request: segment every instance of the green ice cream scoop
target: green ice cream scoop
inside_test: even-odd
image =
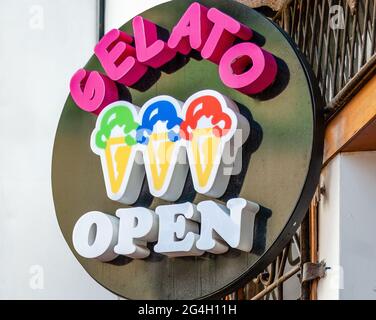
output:
[[[129,134],[138,128],[139,124],[134,121],[134,116],[130,108],[124,105],[116,105],[106,110],[101,119],[100,125],[95,137],[95,143],[98,148],[105,149],[107,145],[107,140],[110,138],[112,130],[117,126],[120,127],[124,134],[124,140],[127,145],[131,146],[137,143],[136,139]]]

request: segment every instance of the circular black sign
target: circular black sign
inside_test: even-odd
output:
[[[197,0],[208,8],[214,7],[253,29],[255,34],[252,40],[274,55],[278,64],[278,73],[275,83],[263,93],[255,96],[248,96],[225,86],[219,77],[218,66],[208,61],[191,58],[187,64],[175,72],[162,72],[150,75],[158,80],[145,91],[120,87],[123,98],[140,107],[151,98],[160,95],[169,95],[184,101],[195,92],[205,89],[215,90],[229,97],[237,103],[241,112],[251,122],[251,134],[243,149],[243,166],[240,174],[232,177],[225,195],[213,201],[224,202],[232,198],[241,197],[260,204],[263,208],[256,220],[254,249],[249,253],[233,250],[221,255],[207,253],[198,257],[169,258],[153,253],[145,260],[133,260],[122,256],[109,263],[83,258],[75,252],[72,242],[72,233],[75,223],[85,212],[96,211],[114,214],[117,209],[127,207],[120,203],[112,201],[107,198],[99,157],[90,150],[90,136],[95,126],[96,116],[80,110],[69,96],[64,107],[57,130],[53,152],[52,175],[53,196],[59,225],[70,248],[84,268],[97,282],[118,295],[132,299],[199,299],[221,296],[258,274],[279,254],[299,226],[307,210],[318,181],[322,161],[323,127],[320,95],[309,69],[295,46],[285,33],[272,22],[254,10],[237,2],[225,0]],[[175,0],[149,9],[141,15],[170,31],[193,1],[181,1]],[[135,205],[153,208],[166,202],[151,196],[144,180],[143,193]],[[208,198],[194,192],[191,178],[188,178],[180,202],[188,201],[196,203]],[[104,72],[97,58],[93,55],[84,68]],[[132,35],[132,23],[128,22],[119,29]]]

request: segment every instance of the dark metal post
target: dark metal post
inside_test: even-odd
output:
[[[105,29],[105,0],[98,0],[98,40],[99,40],[103,37]]]

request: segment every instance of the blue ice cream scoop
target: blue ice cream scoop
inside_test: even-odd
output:
[[[136,138],[138,143],[147,145],[149,141],[149,136],[153,133],[154,127],[158,121],[166,122],[166,127],[168,131],[168,138],[171,142],[175,142],[180,139],[179,130],[176,132],[173,128],[180,125],[183,120],[179,118],[176,110],[174,105],[169,101],[165,100],[161,100],[153,103],[148,106],[143,115],[141,124],[138,128],[136,134]]]

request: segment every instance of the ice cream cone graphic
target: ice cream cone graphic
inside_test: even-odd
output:
[[[188,170],[188,166],[185,161],[179,162],[178,160],[185,157],[185,152],[179,134],[180,124],[183,120],[179,117],[181,110],[181,103],[177,100],[168,96],[160,96],[148,101],[141,109],[140,114],[142,122],[137,131],[137,141],[142,146],[143,152],[145,169],[148,180],[150,193],[155,196],[170,201],[174,201],[178,199],[182,192]]]
[[[226,190],[231,174],[225,173],[223,169],[223,155],[229,142],[234,136],[237,129],[243,129],[248,137],[249,131],[249,124],[240,114],[236,104],[226,97],[215,91],[211,90],[203,90],[191,96],[184,105],[182,113],[185,119],[181,126],[181,135],[185,141],[193,183],[196,191],[203,194],[214,197],[221,197]]]
[[[128,145],[124,143],[124,138],[110,138],[107,142],[107,144],[104,155],[105,167],[106,168],[105,172],[108,176],[108,179],[110,183],[111,193],[115,194],[119,192],[123,181],[124,181],[125,174],[130,163],[129,161],[131,157],[133,147]]]
[[[171,163],[170,159],[171,159],[174,152],[175,147],[175,143],[170,141],[165,133],[160,134],[152,134],[147,147],[147,151],[150,162],[150,166],[152,177],[153,188],[159,191],[163,188]]]
[[[200,187],[203,188],[207,185],[215,164],[216,162],[220,161],[220,149],[221,139],[212,133],[212,129],[204,128],[202,129],[196,129],[192,131],[192,136],[190,144],[189,142],[190,153],[193,154],[195,170],[197,174],[197,180]]]
[[[137,117],[137,108],[128,102],[123,102],[119,101],[114,103],[103,109],[98,118],[95,130],[93,131],[91,139],[91,147],[94,152],[100,156],[107,194],[110,199],[127,204],[133,204],[137,199],[141,189],[144,176],[144,170],[142,164],[136,162],[137,150],[135,135],[138,124],[135,120]]]

